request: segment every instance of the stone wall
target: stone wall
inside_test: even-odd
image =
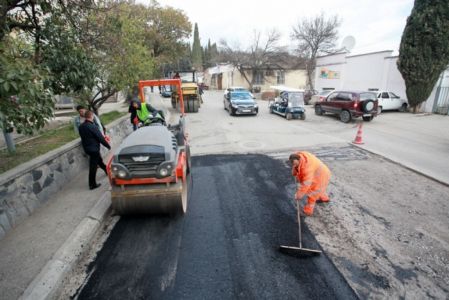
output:
[[[61,147],[36,158],[0,175],[0,239],[2,239],[8,231],[19,223],[32,213],[35,209],[44,204],[55,192],[59,190],[83,170],[88,169],[88,160],[82,148],[80,138]],[[117,120],[107,126],[108,132],[112,139],[112,146],[118,145],[132,130],[128,115]],[[103,148],[103,154],[107,152]]]

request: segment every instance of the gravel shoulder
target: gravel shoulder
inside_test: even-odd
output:
[[[332,203],[318,205],[314,216],[305,220],[320,244],[361,298],[392,298],[421,299],[428,298],[447,299],[449,292],[449,217],[448,201],[449,188],[445,186],[389,161],[361,150],[352,150],[360,153],[359,159],[345,159],[341,156],[323,155],[323,159],[329,166],[332,172],[332,177],[329,189]],[[317,149],[317,154],[327,150]]]

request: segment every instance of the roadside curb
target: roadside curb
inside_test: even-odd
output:
[[[110,210],[110,192],[105,191],[94,206],[61,246],[47,263],[41,271],[29,285],[20,298],[21,299],[54,299],[56,298],[65,278],[72,270],[85,253],[89,249],[89,245],[92,239]]]
[[[436,178],[417,169],[406,165],[402,163],[387,157],[384,155],[380,153],[367,149],[364,147],[356,144],[350,143],[348,143],[348,144],[368,152],[374,155],[379,156],[388,161],[398,165],[418,174],[443,185],[449,187],[449,182],[446,182]]]

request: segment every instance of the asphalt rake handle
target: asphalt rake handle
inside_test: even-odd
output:
[[[281,245],[279,248],[280,251],[288,254],[305,255],[310,256],[315,255],[319,255],[323,252],[321,250],[317,250],[305,248],[302,247],[302,232],[301,227],[300,212],[300,208],[299,201],[295,200],[296,204],[298,228],[299,247],[287,246]]]

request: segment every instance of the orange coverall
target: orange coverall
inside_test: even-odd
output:
[[[298,188],[294,198],[298,201],[306,195],[307,197],[307,203],[304,207],[304,213],[309,216],[313,214],[314,207],[317,200],[320,200],[324,202],[328,202],[329,198],[326,192],[327,187],[330,179],[331,173],[327,166],[323,163],[314,155],[305,151],[294,153],[300,157],[300,158],[298,167],[293,166],[292,171],[292,175],[297,178]]]

